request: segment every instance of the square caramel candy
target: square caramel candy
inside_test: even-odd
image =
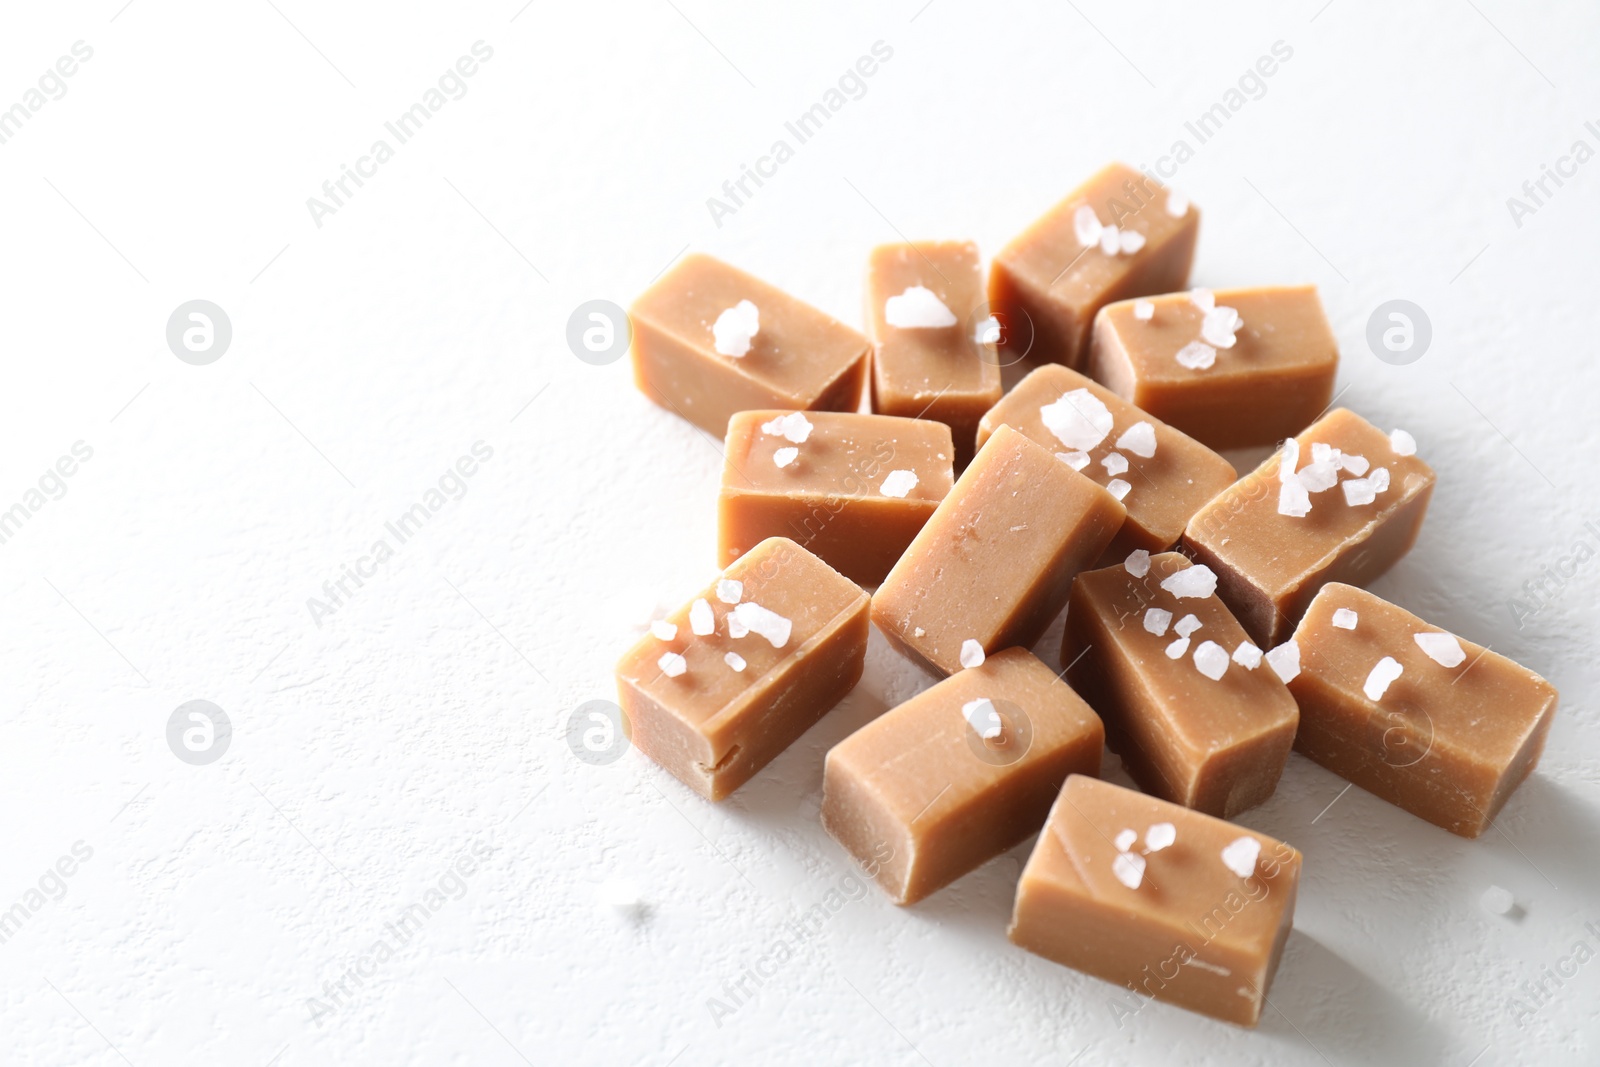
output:
[[[1015,645],[1032,646],[1065,604],[1074,574],[1097,559],[1124,522],[1126,511],[1113,495],[1009,426],[998,427],[873,595],[872,619],[892,645],[938,674],[950,674],[962,668],[962,649],[972,640],[987,654]]]
[[[718,500],[719,560],[724,566],[767,537],[787,536],[857,583],[875,585],[883,579],[953,485],[952,444],[949,427],[933,421],[851,413],[765,411],[742,411],[731,418],[725,445],[725,462]]]
[[[1217,573],[1221,597],[1260,646],[1271,648],[1286,638],[1318,590],[1331,580],[1362,586],[1381,575],[1410,550],[1418,535],[1436,479],[1433,470],[1415,455],[1415,441],[1401,429],[1389,436],[1347,409],[1336,409],[1285,443],[1282,449],[1213,500],[1190,520],[1182,541],[1190,555]]]
[[[1064,786],[1021,876],[1009,936],[1015,944],[1044,957],[1125,988],[1112,1008],[1121,1021],[1153,998],[1242,1026],[1256,1026],[1291,928],[1302,857],[1296,849],[1263,834],[1097,779],[1073,774]]]
[[[1469,838],[1480,836],[1538,762],[1559,700],[1557,691],[1548,681],[1505,657],[1443,631],[1399,607],[1354,586],[1331,583],[1318,592],[1292,638],[1298,652],[1299,673],[1288,682],[1303,716],[1295,747],[1305,755],[1379,797],[1453,833]]]
[[[1294,740],[1299,717],[1295,699],[1214,591],[1217,582],[1208,569],[1173,551],[1078,575],[1071,592],[1061,656],[1071,685],[1104,717],[1110,746],[1145,792],[1199,811],[1227,819],[1266,800],[1276,788]]]
[[[1187,283],[1199,227],[1199,211],[1150,177],[1116,162],[1095,174],[1012,241],[993,259],[989,282],[990,307],[1002,327],[1007,352],[1078,368],[1086,358],[1093,319],[1102,306],[1119,300],[1182,289]]]
[[[882,414],[937,420],[950,427],[960,466],[971,460],[979,418],[1002,397],[1001,373],[995,344],[984,339],[980,327],[987,318],[984,279],[975,243],[949,241],[881,245],[869,257],[867,281],[867,316],[874,348],[872,363],[872,410]]]
[[[864,387],[870,346],[865,336],[781,290],[712,257],[692,253],[637,298],[629,312],[635,380],[638,388],[654,401],[721,439],[731,416],[742,409],[771,408],[853,411],[858,408]]]
[[[714,801],[726,797],[796,740],[852,689],[862,674],[869,627],[869,598],[861,589],[791,540],[771,537],[739,559],[695,601],[662,620],[619,661],[616,671],[620,702],[632,743],[695,791]]]
[[[1099,718],[1052,670],[1024,648],[1009,648],[944,680],[870,722],[830,750],[827,755],[821,816],[825,829],[864,864],[875,866],[875,878],[899,905],[916,902],[1014,846],[1039,830],[1068,773],[1098,775],[1104,734]]]
[[[1236,473],[1231,464],[1202,444],[1149,415],[1079,373],[1059,365],[1046,365],[1031,372],[981,419],[976,442],[980,448],[1000,424],[1010,425],[1117,496],[1127,510],[1127,519],[1105,556],[1119,561],[1135,549],[1160,552],[1177,543],[1188,521],[1202,506],[1235,481]]]
[[[1140,301],[1123,301],[1104,307],[1096,318],[1087,369],[1090,375],[1130,402],[1215,450],[1273,444],[1306,428],[1331,402],[1339,359],[1337,344],[1313,285],[1172,293]]]

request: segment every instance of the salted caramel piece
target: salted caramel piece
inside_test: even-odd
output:
[[[739,410],[775,408],[856,411],[864,386],[870,345],[863,335],[785,292],[704,253],[688,255],[635,300],[630,312],[635,383],[649,398],[720,438],[730,417]]]
[[[1243,1026],[1256,1026],[1291,928],[1301,863],[1301,853],[1279,840],[1147,795],[1077,774],[1068,778],[1020,878],[1009,936],[1015,945],[1127,989],[1114,1008],[1118,1018],[1134,1015],[1150,997]]]
[[[828,752],[821,815],[826,830],[865,865],[872,865],[877,881],[899,905],[916,902],[1021,842],[1040,828],[1068,773],[1098,775],[1104,734],[1099,718],[1052,670],[1024,648],[1008,648],[944,680],[865,725]]]
[[[633,744],[695,791],[714,801],[728,796],[799,737],[850,691],[862,674],[868,631],[868,597],[861,589],[791,540],[771,537],[737,560],[699,597],[664,620],[661,630],[671,638],[648,634],[623,656],[616,669],[619,697]]]
[[[1347,409],[1336,409],[1285,443],[1285,447],[1217,497],[1190,520],[1182,541],[1191,556],[1216,571],[1221,597],[1256,642],[1267,649],[1283,641],[1320,588],[1333,580],[1361,586],[1381,575],[1409,551],[1419,533],[1435,481],[1434,471],[1415,455],[1407,434],[1399,451],[1390,437]]]
[[[1081,374],[1060,365],[1047,365],[1033,370],[982,417],[976,440],[980,448],[1000,424],[1010,425],[1094,481],[1122,494],[1128,517],[1104,555],[1120,562],[1132,550],[1163,551],[1177,542],[1191,516],[1237,478],[1233,465],[1200,443],[1151,416]],[[1109,417],[1109,427],[1096,443],[1089,443]]]
[[[872,411],[884,414],[941,421],[951,429],[960,466],[971,460],[979,418],[1001,398],[1002,383],[995,343],[984,339],[977,314],[985,301],[985,286],[977,246],[970,242],[947,241],[894,244],[877,247],[869,257],[867,280],[867,314],[873,346],[872,379]]]
[[[1338,347],[1314,285],[1171,293],[1140,301],[1124,300],[1104,307],[1096,318],[1087,369],[1090,375],[1127,400],[1214,449],[1273,444],[1306,428],[1332,399],[1338,364]]]
[[[765,410],[740,412],[730,419],[718,506],[719,562],[726,564],[766,537],[787,536],[852,580],[862,584],[879,584],[953,485],[952,444],[949,428],[939,422],[876,415]]]
[[[1299,716],[1294,698],[1214,591],[1215,582],[1206,570],[1174,551],[1078,575],[1071,591],[1061,657],[1070,683],[1104,717],[1109,743],[1144,792],[1225,819],[1264,801],[1274,791],[1292,748]]]
[[[1007,245],[992,261],[988,300],[1005,333],[1006,350],[1027,356],[1034,361],[1079,366],[1086,357],[1094,315],[1103,305],[1124,299],[1182,289],[1187,283],[1199,227],[1199,210],[1156,183],[1155,179],[1115,162],[1094,175]]]
[[[1504,656],[1459,638],[1368,592],[1348,585],[1332,582],[1315,596],[1292,639],[1298,650],[1299,673],[1288,683],[1302,714],[1297,750],[1371,793],[1453,833],[1469,838],[1479,837],[1538,762],[1558,703],[1558,691],[1546,680]]]
[[[986,653],[1035,643],[1066,602],[1073,576],[1098,557],[1125,520],[1125,508],[1105,489],[1089,480],[1011,427],[1002,425],[989,439],[872,597],[872,620],[896,648],[939,674],[958,671],[963,642],[974,641]]]

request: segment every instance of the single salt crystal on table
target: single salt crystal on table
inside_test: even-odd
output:
[[[1175,825],[1169,822],[1158,822],[1148,827],[1145,836],[1145,845],[1147,850],[1151,852],[1160,851],[1170,846],[1175,842],[1176,836]]]
[[[1143,458],[1151,458],[1156,454],[1157,442],[1153,425],[1147,421],[1140,421],[1127,429],[1115,442],[1115,447],[1120,450],[1134,454]]]
[[[1228,652],[1213,641],[1206,640],[1196,650],[1193,657],[1196,668],[1203,674],[1213,680],[1220,680],[1227,670],[1229,662]]]
[[[1112,452],[1105,456],[1101,461],[1103,466],[1109,474],[1118,475],[1126,472],[1129,467],[1128,461],[1120,453]]]
[[[1151,301],[1142,299],[1135,301],[1133,309],[1133,314],[1136,320],[1141,321],[1149,321],[1153,318],[1155,307]]]
[[[942,328],[955,325],[958,321],[957,317],[932,290],[920,285],[914,285],[905,289],[900,295],[888,297],[885,306],[885,319],[889,326],[900,328]]]
[[[980,345],[1001,343],[1003,335],[1003,330],[999,319],[995,315],[990,315],[976,326],[974,333],[974,342]]]
[[[1503,916],[1509,914],[1515,906],[1515,899],[1513,894],[1508,890],[1496,885],[1492,885],[1483,892],[1480,898],[1480,903],[1483,909],[1491,914]]]
[[[1086,246],[1097,244],[1100,240],[1103,227],[1096,215],[1092,206],[1085,204],[1077,208],[1074,214],[1074,226],[1075,234],[1080,244]]]
[[[715,617],[708,601],[702,597],[695,600],[691,607],[689,614],[689,620],[691,631],[698,636],[708,636],[715,632]]]
[[[1262,650],[1247,639],[1237,647],[1232,656],[1233,661],[1250,670],[1255,670],[1260,664],[1263,658]]]
[[[633,882],[623,879],[609,879],[596,887],[596,897],[599,903],[624,914],[637,914],[642,908],[643,902],[638,888]]]
[[[1286,685],[1300,674],[1300,652],[1297,644],[1292,638],[1283,644],[1267,652],[1265,658],[1272,669]]]
[[[743,585],[742,581],[724,578],[717,581],[716,588],[716,594],[719,600],[726,604],[736,604],[742,599]]]
[[[1087,389],[1081,388],[1067,392],[1055,402],[1040,407],[1040,416],[1045,426],[1069,449],[1086,451],[1099,445],[1113,428],[1114,418],[1104,403]]]
[[[1260,843],[1255,837],[1241,836],[1225,847],[1221,852],[1221,858],[1224,865],[1240,878],[1248,878],[1254,874],[1260,851]]]
[[[1442,632],[1428,632],[1414,634],[1414,640],[1426,655],[1439,664],[1447,668],[1453,668],[1465,661],[1466,655],[1457,638],[1450,634]]]
[[[963,704],[963,715],[970,726],[983,740],[992,740],[1000,737],[1003,732],[1003,721],[989,698],[979,698]]]
[[[1204,312],[1208,312],[1215,307],[1215,299],[1212,291],[1205,288],[1194,288],[1189,291],[1190,302]]]
[[[725,663],[735,672],[743,672],[746,668],[747,662],[739,653],[730,651],[725,654],[724,659]]]
[[[1385,656],[1373,667],[1364,684],[1363,691],[1369,700],[1378,701],[1383,697],[1390,684],[1403,673],[1403,666],[1392,657]]]
[[[803,412],[796,411],[779,416],[762,424],[761,429],[764,434],[784,437],[794,444],[805,443],[814,427]]]
[[[780,468],[785,468],[793,463],[796,459],[798,455],[798,449],[794,447],[784,447],[776,450],[773,454],[773,460],[776,466]]]
[[[1355,611],[1345,608],[1340,608],[1335,611],[1332,618],[1332,625],[1337,628],[1355,631],[1358,623],[1358,615]]]
[[[1391,447],[1396,454],[1402,456],[1410,456],[1415,455],[1417,446],[1415,439],[1412,434],[1402,429],[1397,428],[1390,433]]]
[[[1125,828],[1116,835],[1113,842],[1119,852],[1128,852],[1139,838],[1136,831],[1130,828]]]
[[[1217,575],[1205,564],[1196,564],[1174,573],[1162,581],[1161,588],[1179,598],[1207,598],[1214,594],[1217,583]]]
[[[898,469],[890,472],[885,478],[880,488],[883,495],[894,498],[904,498],[918,483],[918,476],[912,470]]]
[[[1135,254],[1145,246],[1146,238],[1144,234],[1130,229],[1122,231],[1120,235],[1120,251],[1125,254]]]
[[[1216,349],[1209,345],[1199,341],[1191,341],[1178,350],[1175,356],[1176,361],[1186,368],[1193,370],[1201,370],[1210,368],[1215,363]]]
[[[1143,549],[1136,549],[1131,552],[1124,562],[1125,570],[1134,577],[1142,578],[1148,573],[1150,565],[1150,551]]]
[[[687,666],[686,660],[681,654],[674,652],[666,652],[658,660],[658,666],[667,677],[677,677],[685,673]]]
[[[1100,234],[1099,245],[1102,252],[1107,255],[1115,255],[1120,250],[1120,234],[1118,226],[1114,224],[1110,224],[1103,227]]]
[[[1075,470],[1081,471],[1089,465],[1090,457],[1087,452],[1079,451],[1055,453],[1055,457],[1065,462]]]
[[[1200,330],[1200,336],[1203,341],[1215,348],[1225,349],[1233,347],[1237,341],[1235,335],[1241,324],[1238,313],[1235,308],[1224,306],[1215,306],[1204,314]]]
[[[737,617],[748,632],[753,632],[767,640],[775,648],[783,648],[787,643],[791,634],[792,624],[790,620],[752,601],[747,601],[735,606],[729,618]]]
[[[1148,608],[1143,618],[1143,625],[1145,630],[1157,636],[1161,636],[1165,634],[1172,620],[1172,613],[1168,610],[1157,608]]]
[[[673,640],[676,636],[678,629],[676,625],[665,620],[656,620],[651,623],[650,628],[653,635],[660,640],[665,641]]]
[[[1165,205],[1166,213],[1173,217],[1181,218],[1188,212],[1190,204],[1188,197],[1184,194],[1169,187]]]
[[[1175,660],[1180,659],[1186,654],[1190,644],[1190,639],[1187,637],[1180,637],[1172,642],[1166,647],[1165,652],[1169,659]]]
[[[740,300],[737,304],[721,312],[712,328],[715,352],[734,358],[741,358],[750,350],[753,337],[759,333],[759,310],[750,300]]]
[[[1113,496],[1119,502],[1125,499],[1128,494],[1131,490],[1131,483],[1119,478],[1113,478],[1107,483],[1105,487]]]
[[[1188,637],[1201,627],[1203,623],[1192,613],[1181,618],[1174,627],[1174,632],[1180,637]]]
[[[1122,884],[1131,889],[1139,888],[1145,871],[1146,861],[1144,857],[1134,853],[1123,851],[1118,854],[1113,861],[1112,867],[1114,875]]]
[[[960,652],[960,662],[963,668],[969,669],[979,667],[985,662],[986,657],[983,647],[977,640],[969,638],[963,641]]]

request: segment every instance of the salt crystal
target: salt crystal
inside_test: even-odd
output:
[[[697,598],[692,605],[689,614],[689,620],[691,631],[698,636],[708,636],[715,632],[715,617],[709,602],[704,598]]]
[[[1107,255],[1115,255],[1120,247],[1120,234],[1118,226],[1114,224],[1103,226],[1100,234],[1099,241],[1100,250]]]
[[[1331,461],[1338,465],[1338,459],[1341,454],[1339,450],[1323,442],[1313,442],[1311,446],[1312,462],[1320,462]]]
[[[1267,663],[1286,685],[1300,674],[1300,651],[1296,642],[1292,639],[1265,653]]]
[[[1165,653],[1169,659],[1177,660],[1182,658],[1186,654],[1190,644],[1190,639],[1186,637],[1181,637],[1170,643],[1165,649]]]
[[[751,347],[752,338],[759,332],[759,310],[750,300],[740,300],[737,304],[721,312],[712,328],[715,352],[729,357],[740,358],[747,354]]]
[[[1365,475],[1370,467],[1369,461],[1363,456],[1346,454],[1341,456],[1340,462],[1341,468],[1345,471],[1358,476]]]
[[[1112,475],[1118,475],[1126,472],[1129,467],[1127,459],[1119,453],[1113,452],[1105,456],[1101,462],[1106,471]]]
[[[1144,234],[1133,230],[1123,230],[1120,235],[1120,251],[1125,254],[1133,254],[1139,252],[1146,245],[1146,238]]]
[[[1164,609],[1156,608],[1148,608],[1143,618],[1143,625],[1145,630],[1157,636],[1161,636],[1165,634],[1172,620],[1172,613]]]
[[[743,672],[746,668],[747,662],[739,653],[730,651],[725,654],[724,660],[727,665],[736,672]]]
[[[914,471],[903,469],[898,469],[890,472],[883,481],[880,490],[884,496],[895,498],[904,498],[918,483],[918,478]]]
[[[1147,421],[1140,421],[1131,426],[1114,442],[1117,449],[1134,454],[1143,458],[1151,458],[1156,454],[1157,442],[1153,424]]]
[[[1365,478],[1351,478],[1340,483],[1347,506],[1363,506],[1374,502],[1376,494],[1371,483]]]
[[[744,638],[749,632],[750,628],[744,620],[735,612],[729,612],[725,617],[729,637],[736,639]]]
[[[734,607],[731,615],[736,616],[747,629],[766,639],[775,648],[782,648],[787,644],[791,634],[792,624],[790,620],[752,601],[746,601]]]
[[[1117,478],[1113,478],[1107,483],[1105,487],[1116,500],[1120,501],[1124,500],[1131,490],[1131,484],[1123,479]]]
[[[1188,197],[1184,194],[1169,187],[1164,210],[1172,217],[1181,218],[1188,212],[1190,204]]]
[[[1389,438],[1392,450],[1399,456],[1413,456],[1416,452],[1417,444],[1413,435],[1402,429],[1398,428],[1392,431]]]
[[[1311,509],[1311,502],[1308,489],[1297,480],[1284,482],[1280,487],[1278,506],[1278,513],[1286,516],[1300,518],[1308,514]]]
[[[979,667],[985,662],[986,657],[983,647],[977,640],[969,638],[963,641],[960,652],[959,659],[963,668],[969,669]]]
[[[1229,662],[1228,652],[1219,645],[1209,640],[1202,643],[1196,650],[1193,657],[1196,668],[1203,674],[1213,680],[1220,680],[1226,672]]]
[[[624,914],[635,915],[641,911],[643,903],[640,893],[635,883],[621,879],[609,879],[596,887],[596,897],[599,903]]]
[[[1414,634],[1414,641],[1432,660],[1447,668],[1453,668],[1460,665],[1466,659],[1466,654],[1455,636],[1443,632],[1429,632]]]
[[[1236,342],[1236,333],[1242,323],[1235,308],[1223,306],[1216,306],[1205,313],[1200,329],[1200,338],[1212,347],[1225,349],[1233,347]]]
[[[1116,879],[1130,889],[1137,889],[1141,884],[1147,862],[1144,857],[1132,852],[1119,852],[1113,861],[1112,868]]]
[[[1202,622],[1192,613],[1181,618],[1174,627],[1174,632],[1180,637],[1187,637],[1202,627]]]
[[[1124,567],[1129,574],[1137,578],[1142,578],[1148,573],[1150,565],[1150,551],[1143,549],[1136,549],[1131,552],[1124,562]]]
[[[1261,663],[1263,656],[1262,650],[1247,639],[1237,647],[1232,656],[1232,660],[1249,670],[1255,670]]]
[[[803,412],[795,411],[777,417],[762,424],[761,429],[764,434],[784,437],[794,444],[805,443],[814,427]]]
[[[1334,487],[1338,482],[1339,466],[1332,460],[1313,461],[1296,473],[1296,478],[1309,493],[1323,492]]]
[[[1358,615],[1355,611],[1345,608],[1340,608],[1335,611],[1332,618],[1332,625],[1337,628],[1352,631],[1356,629],[1358,622]]]
[[[1145,847],[1150,852],[1157,852],[1171,846],[1176,841],[1176,830],[1174,824],[1167,822],[1158,822],[1148,827],[1145,836]]]
[[[1279,463],[1279,478],[1282,483],[1292,481],[1299,463],[1300,452],[1299,441],[1292,437],[1286,439],[1282,446]]]
[[[1217,583],[1217,575],[1205,564],[1196,564],[1174,573],[1162,581],[1161,588],[1179,598],[1207,598],[1214,594]]]
[[[1375,469],[1367,476],[1367,480],[1375,493],[1383,493],[1389,488],[1391,479],[1390,473],[1387,468],[1380,467]]]
[[[798,455],[798,449],[794,447],[784,447],[776,450],[773,454],[773,461],[778,468],[785,468],[794,462]]]
[[[1205,288],[1196,288],[1189,291],[1189,298],[1194,305],[1204,312],[1208,312],[1215,307],[1215,299],[1212,291]]]
[[[963,715],[970,726],[983,740],[992,740],[1002,736],[1004,729],[1003,721],[989,698],[979,698],[963,704]]]
[[[889,326],[900,328],[942,328],[956,325],[959,319],[932,290],[920,285],[914,285],[905,289],[900,295],[888,297],[885,306],[885,320]]]
[[[1055,457],[1065,462],[1075,470],[1081,471],[1089,465],[1090,457],[1087,452],[1080,451],[1055,453]]]
[[[716,588],[716,595],[721,602],[732,605],[737,603],[742,599],[743,587],[742,581],[724,578],[717,581]]]
[[[979,345],[996,344],[1001,342],[1003,335],[1002,325],[996,316],[990,315],[976,326],[974,333],[974,342]]]
[[[1480,903],[1483,909],[1491,914],[1503,916],[1507,915],[1512,911],[1516,904],[1514,895],[1508,890],[1496,885],[1491,885],[1481,894]]]
[[[675,639],[677,632],[677,626],[665,620],[654,620],[650,626],[651,632],[658,640],[669,641]]]
[[[1364,684],[1364,693],[1370,701],[1378,701],[1383,697],[1391,683],[1403,673],[1403,666],[1392,657],[1385,656],[1373,667]]]
[[[1216,349],[1209,345],[1199,341],[1191,341],[1178,350],[1175,356],[1176,361],[1181,365],[1192,370],[1201,370],[1210,368],[1215,363]]]
[[[1148,300],[1138,300],[1134,302],[1133,313],[1136,320],[1143,321],[1150,321],[1153,317],[1155,310],[1154,304]]]
[[[1128,852],[1139,838],[1136,831],[1130,828],[1125,828],[1116,835],[1113,842],[1119,852]]]
[[[1225,847],[1221,852],[1221,858],[1224,865],[1240,878],[1248,878],[1254,874],[1261,848],[1259,840],[1253,837],[1241,836]]]
[[[1113,428],[1114,418],[1104,403],[1086,388],[1066,392],[1058,401],[1040,407],[1040,416],[1045,425],[1067,448],[1086,451],[1099,445]]]
[[[1100,242],[1102,226],[1097,217],[1092,206],[1085,204],[1078,207],[1074,214],[1074,224],[1075,234],[1080,244],[1086,246],[1090,246]]]
[[[666,652],[658,660],[658,668],[668,677],[677,677],[685,673],[687,666],[686,660],[681,654],[674,652]]]

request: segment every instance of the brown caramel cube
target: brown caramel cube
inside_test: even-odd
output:
[[[865,381],[869,343],[863,335],[783,291],[708,255],[690,254],[637,298],[629,312],[636,386],[651,399],[721,439],[730,416],[741,410],[771,408],[856,411]]]
[[[616,669],[620,702],[633,744],[695,791],[714,801],[726,797],[785,749],[850,691],[862,675],[869,625],[869,599],[861,589],[789,539],[771,537],[739,559],[697,599],[656,625],[663,631],[646,636],[623,656]]]
[[[1024,648],[1009,648],[944,680],[865,725],[828,752],[821,817],[826,830],[865,865],[876,859],[875,878],[898,904],[912,904],[1014,846],[1040,828],[1068,773],[1098,774],[1104,733],[1099,718],[1053,671]]]
[[[1141,301],[1124,301],[1106,306],[1096,317],[1087,373],[1127,400],[1214,449],[1273,444],[1307,427],[1332,399],[1338,363],[1338,348],[1314,285],[1171,293]]]
[[[1019,882],[1009,939],[1034,953],[1125,988],[1114,1010],[1119,1020],[1138,1013],[1147,996],[1243,1026],[1256,1026],[1291,928],[1302,855],[1287,844],[1228,822],[1095,779],[1073,774],[1053,808]]]
[[[721,488],[718,499],[719,562],[726,565],[766,537],[787,536],[857,583],[879,584],[953,485],[952,446],[949,428],[938,422],[864,414],[823,412],[799,413],[767,410],[738,412],[729,423]]]
[[[1086,377],[1061,365],[1048,365],[1032,371],[981,419],[976,440],[980,449],[999,424],[1010,425],[1093,480],[1120,494],[1128,519],[1105,554],[1118,562],[1132,550],[1163,551],[1177,542],[1190,518],[1206,503],[1234,482],[1237,474],[1231,464],[1205,446],[1142,411]],[[1101,426],[1109,426],[1097,443],[1089,444]],[[1045,419],[1064,432],[1057,434]]]
[[[1285,447],[1217,497],[1192,518],[1182,540],[1192,556],[1217,572],[1221,596],[1258,645],[1268,649],[1286,638],[1318,590],[1332,580],[1361,586],[1381,575],[1410,550],[1420,530],[1435,480],[1434,471],[1414,454],[1415,442],[1402,430],[1388,436],[1348,409],[1336,409],[1285,443]],[[1293,459],[1293,474],[1285,474],[1286,459]]]
[[[1015,645],[1032,646],[1065,604],[1074,574],[1099,557],[1125,519],[1125,508],[1108,492],[1012,428],[1000,426],[959,479],[873,596],[872,619],[892,644],[936,673],[951,674],[960,668],[963,643],[974,639],[986,654]]]
[[[1294,635],[1301,670],[1288,684],[1303,713],[1296,747],[1308,757],[1381,798],[1455,834],[1474,839],[1484,831],[1539,760],[1558,701],[1558,691],[1544,679],[1503,656],[1440,630],[1401,608],[1363,590],[1334,582],[1317,593]]]
[[[1175,551],[1078,575],[1072,589],[1061,656],[1071,684],[1104,718],[1110,745],[1145,792],[1224,819],[1262,802],[1275,790],[1294,740],[1299,714],[1293,696],[1214,591],[1215,579]]]
[[[1187,283],[1199,227],[1199,211],[1148,176],[1115,162],[1094,175],[1007,245],[992,261],[988,298],[1004,332],[1007,352],[1027,356],[1035,362],[1057,362],[1075,368],[1085,361],[1095,312],[1110,302],[1183,288]]]
[[[977,246],[970,242],[925,242],[879,246],[870,254],[867,281],[867,315],[874,347],[872,366],[872,409],[881,414],[937,420],[950,427],[957,450],[958,465],[971,461],[979,418],[1002,397],[1001,375],[995,345],[977,339],[986,290]]]

